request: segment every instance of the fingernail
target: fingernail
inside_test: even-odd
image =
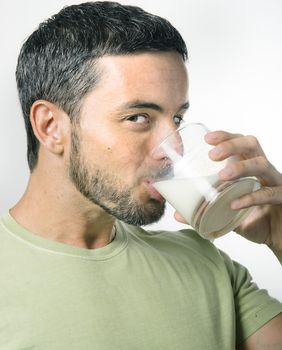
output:
[[[231,205],[231,209],[240,209],[240,201],[239,200],[235,200],[233,201],[232,201]]]
[[[205,136],[206,140],[209,141],[216,141],[218,138],[215,132],[208,132]]]
[[[233,172],[231,168],[229,167],[224,168],[223,171],[222,169],[220,173],[225,176],[230,177],[233,175]]]
[[[210,152],[211,157],[212,156],[216,156],[216,157],[220,156],[221,152],[220,148],[218,147],[213,148]]]

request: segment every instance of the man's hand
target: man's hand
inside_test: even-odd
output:
[[[240,157],[240,161],[230,164],[219,173],[222,180],[231,180],[246,176],[256,176],[262,184],[261,189],[246,195],[232,202],[231,204],[232,210],[251,207],[255,206],[254,210],[250,215],[235,231],[247,239],[257,243],[264,243],[272,250],[282,264],[282,174],[276,170],[274,166],[267,159],[257,139],[253,136],[244,136],[237,134],[233,134],[221,131],[215,131],[207,134],[205,138],[206,142],[215,146],[210,152],[210,158],[214,160],[222,160],[231,156],[236,155]]]
[[[272,250],[282,264],[282,174],[276,170],[274,166],[267,159],[257,139],[253,136],[245,136],[238,134],[233,134],[222,131],[214,131],[207,134],[205,139],[208,144],[215,146],[210,152],[209,156],[212,160],[219,161],[234,155],[239,156],[240,161],[230,164],[219,173],[222,180],[232,180],[246,176],[254,176],[258,178],[262,186],[261,189],[237,199],[230,204],[233,210],[244,208],[255,207],[253,211],[235,231],[247,239],[257,243],[264,243]],[[176,212],[175,216],[178,221],[185,222]]]

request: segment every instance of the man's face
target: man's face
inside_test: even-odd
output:
[[[135,225],[143,225],[157,221],[164,213],[165,201],[152,186],[152,181],[156,178],[163,160],[152,157],[151,151],[167,134],[177,128],[187,108],[187,100],[188,80],[185,66],[180,55],[173,52],[162,52],[160,53],[142,53],[123,56],[112,56],[104,57],[99,60],[98,66],[102,73],[100,81],[93,91],[88,94],[83,103],[80,116],[79,125],[73,128],[70,158],[70,178],[80,192],[93,203],[97,204],[110,214],[123,221]]]

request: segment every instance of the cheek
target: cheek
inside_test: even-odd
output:
[[[118,144],[118,143],[114,145],[114,148],[110,147],[107,148],[105,156],[101,161],[103,161],[106,167],[114,174],[123,181],[127,181],[131,183],[135,183],[138,178],[144,174],[147,170],[146,162],[147,156],[146,146],[141,147],[137,147],[133,144],[126,143]]]
[[[88,164],[94,168],[104,169],[106,171],[114,175],[119,176],[119,174],[123,174],[131,167],[135,160],[134,154],[129,147],[116,141],[112,139],[106,141],[96,139],[89,143],[84,143],[83,151],[87,160]]]
[[[125,175],[134,177],[136,175],[144,168],[144,163],[149,154],[148,137],[143,137],[140,135],[128,135],[128,133],[121,133],[120,130],[106,130],[101,127],[97,127],[95,132],[88,129],[83,138],[83,149],[89,162],[98,167],[109,171],[119,177]],[[96,133],[98,129],[100,133]]]
[[[84,153],[90,161],[93,160],[93,161],[97,160],[103,163],[107,162],[108,159],[113,157],[117,148],[117,142],[111,134],[104,131],[98,127],[96,131],[92,133],[91,130],[87,130],[87,133],[84,133],[83,138],[81,141],[81,146]],[[99,130],[99,133],[96,132]]]

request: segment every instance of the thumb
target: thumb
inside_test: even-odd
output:
[[[175,220],[181,223],[188,224],[189,224],[186,220],[186,219],[182,217],[180,213],[176,211],[174,214],[174,216]]]

